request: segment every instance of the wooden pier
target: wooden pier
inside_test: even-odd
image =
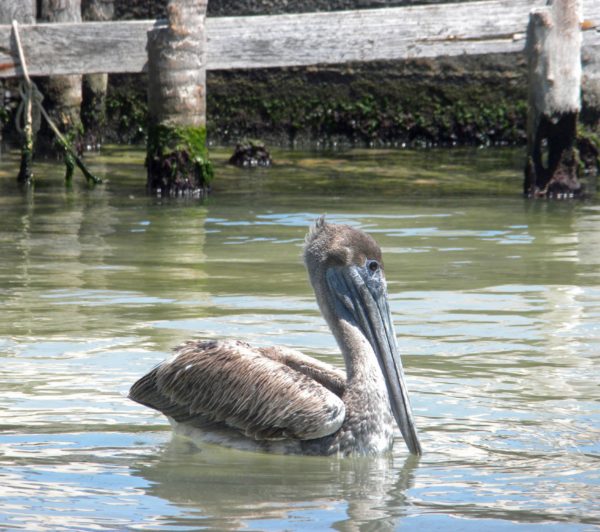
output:
[[[545,0],[489,0],[476,2],[287,15],[206,18],[206,69],[211,70],[249,69],[434,57],[523,52],[525,44],[526,31],[530,10],[545,5]],[[20,25],[20,32],[31,76],[48,75],[143,72],[147,69],[147,35],[149,31],[167,25],[165,20],[148,20]],[[583,0],[583,14],[586,21],[583,34],[583,50],[593,55],[600,54],[600,2],[596,0]],[[10,25],[0,25],[0,77],[22,76]],[[586,73],[586,63],[584,59],[584,77]]]
[[[17,26],[0,25],[0,77],[22,77],[24,72],[18,53],[24,54],[30,76],[54,76],[149,72],[150,129],[147,160],[149,187],[155,190],[204,190],[212,173],[206,152],[206,70],[257,69],[415,59],[525,53],[527,41],[531,13],[548,11],[546,0],[491,0],[446,4],[314,13],[260,16],[206,17],[207,0],[169,0],[168,20],[44,23],[19,25],[19,47],[16,38]],[[562,9],[570,15],[573,49],[567,61],[576,75],[569,87],[577,108],[568,112],[571,128],[568,141],[557,144],[561,153],[549,158],[563,161],[557,168],[570,178],[552,177],[553,169],[543,167],[541,144],[560,136],[563,132],[529,132],[528,168],[525,187],[528,195],[546,195],[547,184],[560,180],[559,189],[580,190],[576,178],[577,157],[565,155],[567,148],[572,152],[580,103],[580,88],[600,98],[600,0],[556,0],[552,9]],[[549,31],[554,24],[549,21],[547,35],[558,35],[550,59],[536,59],[534,52],[548,40],[542,35],[540,43],[529,44],[530,81],[539,78],[541,88],[532,90],[535,94],[558,95],[566,71],[556,63],[563,54],[562,31]],[[556,114],[538,105],[537,113],[552,124]],[[537,63],[552,64],[552,72],[536,67]],[[547,123],[534,118],[530,124]]]

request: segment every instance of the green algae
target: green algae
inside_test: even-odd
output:
[[[323,145],[387,146],[394,145],[424,146],[441,145],[481,145],[522,144],[525,140],[526,108],[526,82],[520,83],[522,73],[512,74],[508,67],[495,77],[465,78],[465,72],[449,72],[438,66],[422,65],[413,66],[385,63],[356,66],[307,69],[276,69],[265,71],[227,72],[209,73],[207,94],[208,124],[216,142],[230,142],[244,136],[256,136],[281,145],[317,143]]]
[[[148,130],[146,164],[148,171],[148,187],[152,190],[159,190],[174,194],[207,191],[214,175],[213,167],[209,159],[206,141],[206,128],[202,126],[169,126],[161,124],[150,126]]]

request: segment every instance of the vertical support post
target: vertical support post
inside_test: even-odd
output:
[[[206,44],[205,21],[207,0],[168,0],[168,28],[152,30],[148,33],[148,91],[149,121],[146,165],[148,174],[147,183],[150,190],[162,195],[189,195],[199,197],[207,193],[212,174],[212,167],[208,159],[206,140]]]
[[[582,51],[582,65],[583,69],[582,80],[582,112],[588,114],[587,119],[591,127],[597,131],[600,131],[600,44],[593,46],[586,46]],[[589,31],[597,31],[595,27],[591,28],[587,27]],[[584,21],[584,30],[590,21]]]
[[[23,184],[29,184],[33,179],[33,174],[32,165],[34,149],[33,118],[33,100],[34,94],[32,82],[29,76],[27,66],[22,49],[18,28],[18,21],[12,20],[13,32],[13,36],[16,43],[24,79],[21,88],[23,122],[21,135],[22,142],[20,168],[17,180]]]
[[[81,117],[84,129],[84,143],[94,149],[98,149],[102,143],[106,124],[106,100],[108,81],[108,74],[102,73],[100,74],[87,74],[83,76],[82,85],[82,100]],[[114,13],[114,0],[82,0],[82,17],[84,21],[108,21],[113,19]]]
[[[525,171],[524,192],[528,197],[572,197],[581,193],[582,188],[577,176],[579,161],[575,143],[577,121],[580,109],[581,79],[581,0],[554,0],[550,5],[532,11],[528,25],[526,50],[528,63],[529,83],[529,104],[527,128],[527,162]]]
[[[35,23],[36,5],[36,0],[3,0],[0,3],[0,23],[5,24],[9,24],[14,20],[21,24],[31,24]]]
[[[64,134],[71,140],[81,132],[81,124],[80,111],[82,98],[81,81],[81,75],[72,75],[68,76],[53,76],[40,83],[41,91],[46,97],[48,113]],[[81,0],[41,0],[40,20],[46,22],[81,22]],[[42,148],[48,150],[53,150],[53,133],[47,129],[42,129],[39,140]]]
[[[34,144],[33,121],[33,92],[31,84],[25,84],[23,95],[24,106],[23,111],[23,128],[21,134],[22,140],[20,166],[17,181],[24,185],[30,184],[33,180],[33,164]]]
[[[32,165],[34,132],[33,131],[33,112],[31,98],[27,101],[23,101],[23,115],[24,119],[22,135],[22,146],[20,170],[18,176],[19,182],[26,183],[30,182],[33,178]],[[31,24],[35,23],[36,4],[34,0],[3,0],[0,4],[0,24],[20,23],[25,24]],[[4,80],[0,84],[0,94],[4,94]],[[24,87],[24,91],[30,90],[30,87]],[[0,132],[0,142],[1,140],[1,130]]]

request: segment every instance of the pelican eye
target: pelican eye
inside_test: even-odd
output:
[[[378,271],[380,267],[379,263],[375,260],[369,260],[371,261],[367,261],[367,267],[370,271],[370,272],[374,273]]]

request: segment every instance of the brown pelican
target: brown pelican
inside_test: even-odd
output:
[[[413,419],[388,302],[381,250],[372,237],[350,226],[327,223],[323,217],[318,219],[307,235],[304,248],[304,261],[321,311],[336,339],[344,358],[346,373],[289,348],[279,347],[256,348],[239,341],[190,341],[177,348],[173,358],[160,364],[134,384],[130,391],[130,399],[166,414],[177,432],[198,435],[206,441],[219,442],[235,447],[258,449],[275,452],[321,455],[376,454],[389,450],[392,444],[395,420],[411,453],[422,454]]]

